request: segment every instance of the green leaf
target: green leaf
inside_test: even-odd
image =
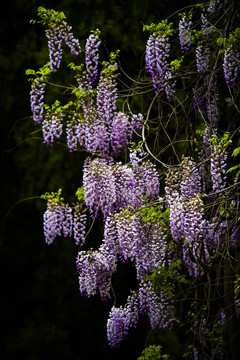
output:
[[[181,58],[182,59],[176,59],[172,61],[171,61],[170,65],[171,67],[174,71],[179,70],[180,66],[181,67],[184,57],[183,55]]]
[[[236,165],[232,167],[227,170],[227,173],[231,173],[231,172],[235,171],[235,170],[240,168],[240,164],[239,164],[237,165]]]
[[[83,186],[79,188],[78,188],[75,194],[78,200],[79,201],[83,201],[84,199],[84,193]]]
[[[62,190],[60,187],[59,190],[56,192],[52,192],[50,193],[46,192],[45,194],[41,195],[41,198],[47,200],[53,200],[59,203],[63,202],[64,200],[65,199],[61,196],[62,192]]]
[[[36,74],[35,70],[29,69],[28,68],[25,72],[26,75],[35,75]]]
[[[240,147],[236,147],[238,148],[235,148],[232,154],[233,157],[236,157],[240,152]]]

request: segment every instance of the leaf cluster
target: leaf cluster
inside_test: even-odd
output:
[[[162,208],[162,204],[158,204],[160,205],[154,205],[146,207],[142,207],[139,211],[142,215],[141,220],[144,222],[158,223],[159,221],[168,222],[169,218],[170,209],[168,207],[167,209],[163,211]]]
[[[144,349],[141,355],[137,360],[165,360],[169,359],[170,355],[166,354],[162,354],[162,346],[160,345],[150,345]]]
[[[82,186],[78,188],[75,194],[79,202],[83,202],[84,200],[84,191],[83,186]]]
[[[50,67],[50,62],[47,62],[43,67],[39,68],[40,69],[36,71],[32,69],[27,69],[25,73],[27,76],[30,75],[34,75],[35,77],[36,78],[31,78],[28,80],[34,82],[37,78],[37,80],[47,81],[49,76],[52,72],[51,68]]]
[[[183,284],[187,285],[191,282],[190,281],[187,276],[183,273],[180,273],[179,270],[182,264],[182,260],[181,259],[177,259],[168,266],[163,266],[160,268],[155,268],[152,274],[147,276],[146,280],[152,282],[155,288],[165,292],[170,298],[173,296],[175,288],[175,284]]]
[[[64,201],[64,198],[60,195],[62,195],[62,190],[60,187],[57,192],[50,192],[52,193],[46,192],[45,194],[41,195],[41,198],[50,201],[48,200],[53,200],[58,203],[60,203]]]
[[[173,32],[174,31],[172,27],[173,23],[168,23],[168,21],[166,20],[162,20],[159,24],[152,23],[149,25],[144,25],[143,27],[143,31],[146,31],[150,33],[151,34],[158,36],[164,36],[168,37],[172,36]]]
[[[35,20],[31,20],[31,23],[40,23],[44,25],[45,26],[53,25],[61,22],[66,19],[65,13],[61,11],[61,12],[56,11],[53,9],[47,9],[42,6],[41,5],[38,9],[37,16],[42,20],[37,21]]]

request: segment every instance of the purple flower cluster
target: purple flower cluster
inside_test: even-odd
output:
[[[196,49],[196,57],[197,71],[202,75],[208,72],[209,71],[210,61],[210,50],[207,46],[199,45]]]
[[[124,308],[121,305],[118,309],[115,305],[111,309],[107,323],[107,334],[108,342],[111,347],[119,347],[120,343],[126,338],[130,327],[136,327],[139,315],[138,303],[138,299],[135,293],[128,297],[127,302]]]
[[[197,276],[201,274],[201,269],[198,263],[205,260],[205,249],[203,241],[203,235],[205,230],[206,222],[204,218],[204,205],[200,195],[201,193],[201,185],[200,170],[192,159],[188,158],[184,158],[179,171],[175,172],[171,171],[166,180],[166,188],[165,186],[167,204],[169,205],[170,209],[169,222],[172,236],[174,240],[182,244],[183,260],[191,276]],[[202,256],[204,252],[204,257]]]
[[[237,61],[240,57],[239,53],[234,50],[232,45],[225,50],[224,55],[223,64],[223,68],[224,72],[225,80],[227,84],[230,88],[233,88],[235,85],[238,73],[238,69],[239,67]]]
[[[207,9],[207,11],[211,17],[215,13],[222,9],[222,7],[229,1],[227,0],[211,0],[209,5]]]
[[[164,90],[165,80],[165,74],[169,66],[167,60],[169,56],[170,48],[169,40],[166,36],[162,36],[150,35],[150,36],[147,42],[145,59],[147,71],[149,72],[152,77],[154,87],[156,92]]]
[[[121,213],[115,215],[116,228],[117,232],[118,250],[118,255],[122,261],[133,260],[138,256],[139,249],[141,249],[142,236],[143,234],[142,229],[142,225],[139,216],[130,214],[126,214],[123,212],[119,212]]]
[[[129,121],[128,117],[125,113],[121,112],[118,112],[114,117],[112,124],[112,130],[110,136],[111,145],[113,152],[114,155],[119,155],[121,151],[121,150],[124,146],[128,145],[129,125]]]
[[[117,101],[117,87],[116,80],[114,75],[104,71],[102,71],[97,89],[97,111],[100,124],[104,123],[109,128],[111,125],[113,119],[117,112],[116,99]]]
[[[72,27],[66,24],[68,23],[64,22],[63,21],[63,25],[62,36],[66,44],[69,48],[71,53],[76,56],[78,56],[81,51],[80,45],[78,39],[74,38],[72,31]]]
[[[88,158],[85,162],[83,172],[83,182],[85,202],[89,210],[92,217],[96,216],[99,210],[101,210],[105,218],[113,212],[115,201],[116,203],[116,196],[115,179],[110,165],[108,165],[107,161],[103,159],[97,158],[92,161]]]
[[[111,284],[111,276],[116,271],[117,261],[119,259],[124,262],[130,260],[135,264],[138,282],[142,283],[147,275],[151,274],[155,267],[160,267],[164,265],[165,261],[166,237],[165,231],[160,223],[143,222],[141,213],[135,213],[125,208],[132,208],[141,206],[147,197],[150,201],[159,196],[159,179],[155,166],[147,161],[138,161],[133,168],[119,163],[114,163],[112,159],[97,158],[93,160],[87,158],[84,167],[83,182],[85,202],[93,218],[100,209],[105,218],[104,238],[99,250],[80,251],[77,258],[77,268],[79,276],[79,285],[81,294],[89,296],[97,294],[104,300],[110,298]],[[153,287],[145,289],[145,296],[142,289],[130,295],[125,306],[112,307],[107,324],[107,335],[110,346],[115,347],[125,338],[130,327],[136,327],[138,319],[139,312],[145,313],[144,307],[150,300],[148,312],[152,328],[170,326],[172,322],[172,301],[168,302],[168,309],[166,294],[160,294],[160,298],[154,294]],[[150,288],[150,295],[147,299],[147,293]],[[141,306],[138,304],[142,301]]]
[[[190,201],[184,203],[183,235],[185,240],[183,246],[183,260],[185,264],[188,269],[190,275],[195,277],[202,274],[202,269],[198,265],[201,261],[205,260],[202,255],[203,253],[203,240],[204,228],[205,224],[204,213],[203,202],[199,196],[195,196],[197,197],[190,199]],[[188,255],[191,253],[191,256]]]
[[[105,218],[110,214],[118,210],[122,207],[130,206],[135,208],[141,206],[144,200],[144,195],[146,195],[148,199],[156,199],[159,194],[159,178],[155,166],[148,161],[133,169],[119,163],[115,165],[109,164],[107,160],[97,158],[91,161],[88,157],[84,165],[83,182],[86,206],[89,208],[90,212],[93,217],[101,210]]]
[[[46,30],[46,35],[48,39],[49,58],[50,62],[50,67],[53,72],[56,72],[59,67],[60,67],[62,56],[62,32],[59,28],[54,26],[49,29]]]
[[[68,23],[64,22],[61,24],[55,24],[50,27],[46,31],[46,35],[48,39],[49,56],[50,64],[50,68],[55,73],[60,66],[62,57],[62,42],[64,39],[66,44],[70,49],[71,53],[74,55],[78,55],[81,51],[79,41],[75,39],[71,31],[71,27],[66,24]]]
[[[85,251],[79,251],[76,262],[78,274],[79,274],[79,283],[80,293],[89,297],[94,295],[99,294],[102,300],[106,300],[110,297],[111,283],[111,278],[112,274],[116,271],[116,260],[117,262],[116,253],[117,250],[115,242],[115,226],[113,222],[111,217],[108,217],[105,222],[104,239],[99,249],[94,251],[93,250]]]
[[[131,166],[134,167],[138,166],[139,163],[142,162],[143,158],[148,154],[145,152],[140,148],[136,149],[138,150],[134,150],[130,149],[129,152],[129,157]]]
[[[83,251],[79,252],[76,263],[79,276],[79,287],[81,295],[85,295],[89,297],[94,295],[99,294],[103,301],[107,300],[110,296],[110,289],[111,277],[113,268],[111,259],[107,254],[100,251],[94,251],[90,250],[88,251]]]
[[[157,295],[153,288],[153,284],[149,281],[147,282],[141,282],[139,289],[139,303],[140,313],[149,315],[150,324],[153,330],[157,328],[157,327],[162,328],[171,328],[173,321],[173,305],[172,300],[168,298],[166,294],[162,291]]]
[[[43,227],[44,225],[44,232],[45,240],[47,244],[51,244],[56,237],[62,235],[65,237],[72,237],[72,209],[67,205],[62,204],[52,200],[48,201],[47,209],[44,214],[43,219],[44,217]]]
[[[121,306],[118,308],[114,306],[113,306],[110,311],[108,320],[107,321],[107,334],[108,342],[111,347],[118,347],[120,344],[126,337],[128,333],[128,319],[126,315],[127,315],[123,307]]]
[[[207,14],[204,12],[202,13],[201,14],[201,26],[203,34],[206,38],[210,38],[211,34],[212,34],[213,28],[209,21]]]
[[[126,305],[118,307],[114,306],[111,309],[107,323],[107,336],[110,347],[118,347],[122,341],[126,338],[128,332],[131,327],[136,327],[138,320],[139,314],[148,315],[152,329],[161,328],[171,328],[173,323],[174,316],[173,311],[173,300],[171,299],[162,291],[157,295],[153,287],[152,283],[149,281],[140,283],[138,292],[134,292],[128,297]]]
[[[116,99],[117,101],[117,91],[115,75],[106,69],[102,71],[97,88],[96,105],[92,96],[92,88],[84,78],[79,78],[79,85],[81,90],[90,96],[81,99],[83,112],[83,120],[78,123],[78,128],[77,128],[81,146],[85,147],[90,153],[100,152],[104,157],[113,156],[118,156],[123,148],[128,145],[129,141],[132,139],[133,131],[138,131],[141,127],[143,120],[142,114],[134,115],[130,116],[122,112],[117,112]]]
[[[86,226],[87,216],[86,214],[82,213],[79,207],[77,206],[75,209],[74,215],[73,218],[73,234],[75,242],[76,246],[80,246],[84,245],[85,241]]]
[[[170,70],[169,65],[167,60],[169,56],[170,48],[169,39],[165,35],[159,36],[155,35],[150,35],[150,36],[147,42],[145,58],[147,71],[149,72],[152,78],[153,86],[156,92],[163,91],[165,90],[168,100],[170,101],[175,91],[175,82],[171,80],[172,75]]]
[[[210,165],[211,176],[212,184],[212,188],[213,192],[218,192],[224,190],[226,186],[226,165],[227,156],[226,152],[219,143],[215,145],[213,145],[211,154]]]
[[[192,21],[187,19],[185,14],[179,22],[179,37],[182,53],[186,53],[189,49],[191,44],[191,31]]]
[[[91,86],[93,86],[97,78],[98,74],[98,70],[99,52],[98,50],[101,43],[98,36],[94,34],[91,34],[88,38],[86,42],[85,51],[85,61],[87,73],[87,77],[89,82]]]
[[[180,189],[182,198],[185,199],[190,199],[195,197],[196,195],[201,193],[201,179],[199,169],[196,164],[192,159],[185,157],[182,162],[181,164],[182,178],[180,185]]]
[[[183,228],[184,220],[183,202],[182,200],[178,192],[179,191],[174,190],[168,200],[170,207],[170,211],[169,220],[171,231],[172,236],[175,241],[181,240],[184,232],[184,226]]]
[[[147,223],[142,224],[139,232],[141,241],[138,249],[135,254],[135,258],[137,277],[138,281],[143,281],[147,275],[151,274],[154,269],[162,267],[165,265],[166,257],[166,247],[167,243],[166,238],[166,231],[162,224],[159,222],[155,224]]]
[[[36,124],[41,122],[43,118],[44,95],[46,83],[40,80],[41,79],[36,79],[32,84],[30,93],[31,107],[32,112],[33,116],[33,119]]]
[[[52,146],[54,141],[54,139],[59,139],[62,134],[63,123],[62,121],[63,117],[63,113],[56,113],[53,115],[47,114],[44,119],[42,126],[43,137],[44,141],[47,145],[48,146]]]
[[[81,119],[72,119],[72,120],[67,122],[66,130],[67,144],[68,147],[70,152],[78,150],[77,149],[77,145],[81,135],[80,130],[80,125],[81,127],[80,120]]]

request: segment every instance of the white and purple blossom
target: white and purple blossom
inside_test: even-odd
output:
[[[145,58],[147,71],[149,72],[152,78],[153,86],[156,92],[163,91],[165,90],[168,100],[172,100],[171,99],[175,90],[175,82],[171,80],[172,75],[169,66],[167,59],[168,59],[170,50],[169,38],[164,35],[160,36],[161,35],[152,34],[147,41]]]
[[[44,141],[49,147],[52,146],[55,139],[59,139],[62,134],[63,128],[63,124],[62,120],[64,115],[60,113],[56,113],[52,115],[51,114],[47,114],[44,119],[42,126],[43,137]]]
[[[78,39],[75,39],[71,31],[72,29],[65,21],[61,24],[55,24],[49,27],[46,31],[46,35],[48,39],[49,59],[50,63],[50,67],[53,72],[56,72],[59,68],[61,63],[62,57],[62,41],[64,40],[67,46],[69,47],[72,54],[78,56],[81,50],[80,45]]]
[[[43,216],[43,223],[45,240],[47,244],[51,244],[56,237],[62,235],[65,237],[71,237],[72,233],[72,209],[67,205],[62,204],[64,203],[59,203],[53,200],[48,201],[47,209]]]
[[[224,51],[223,68],[224,72],[225,80],[227,84],[232,89],[235,85],[238,73],[239,68],[238,63],[239,58],[240,60],[240,54],[236,51],[234,50],[232,45],[231,45]]]
[[[191,43],[191,31],[192,21],[187,19],[185,14],[179,22],[179,37],[182,53],[184,53],[184,54],[189,50]]]
[[[227,156],[226,152],[219,143],[212,146],[212,147],[210,163],[211,176],[212,184],[212,188],[213,192],[220,191],[224,190],[226,186],[226,170],[227,162],[226,164]]]
[[[94,85],[98,75],[98,71],[99,53],[99,47],[101,43],[101,42],[98,35],[92,34],[88,37],[88,38],[86,42],[85,51],[85,61],[87,73],[87,78],[91,86],[93,86]]]
[[[30,93],[31,107],[34,122],[37,124],[41,122],[43,118],[44,102],[44,95],[46,83],[45,82],[40,80],[41,79],[36,79],[32,84]]]
[[[209,71],[210,61],[210,51],[209,47],[203,45],[199,45],[196,49],[196,58],[197,70],[201,75],[205,74]]]

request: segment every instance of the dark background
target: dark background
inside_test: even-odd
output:
[[[135,76],[140,68],[144,66],[144,53],[147,36],[142,30],[142,25],[160,21],[179,9],[179,1],[147,0],[111,1],[103,0],[90,1],[84,0],[40,1],[17,0],[5,2],[1,11],[0,70],[1,86],[0,93],[1,109],[0,113],[2,142],[1,175],[1,232],[0,255],[1,282],[0,303],[1,319],[0,358],[6,360],[22,358],[26,360],[55,359],[137,359],[146,345],[156,342],[160,344],[166,333],[156,334],[151,331],[147,320],[141,319],[137,329],[130,331],[129,337],[122,345],[120,349],[112,350],[108,347],[106,337],[106,323],[112,300],[103,304],[98,297],[87,299],[80,296],[75,266],[77,251],[72,240],[59,238],[51,246],[47,246],[44,241],[42,225],[42,216],[46,203],[39,198],[41,194],[62,188],[65,196],[70,198],[81,184],[83,156],[80,152],[70,153],[63,144],[55,144],[52,149],[47,149],[41,138],[41,132],[34,125],[31,118],[29,93],[30,87],[25,71],[29,68],[38,69],[48,60],[47,43],[43,28],[37,24],[30,24],[30,20],[37,17],[37,7],[42,6],[64,12],[73,28],[74,35],[84,42],[91,29],[99,28],[109,51],[121,50],[120,58],[123,68],[131,76]],[[124,302],[133,283],[134,274],[130,264],[123,265],[113,280],[119,304]],[[181,348],[179,339],[169,339],[165,342],[166,348],[177,358]],[[92,233],[93,242],[100,241],[99,227],[97,223]],[[181,7],[192,4],[192,1],[181,1]],[[64,81],[69,79],[62,74]]]

